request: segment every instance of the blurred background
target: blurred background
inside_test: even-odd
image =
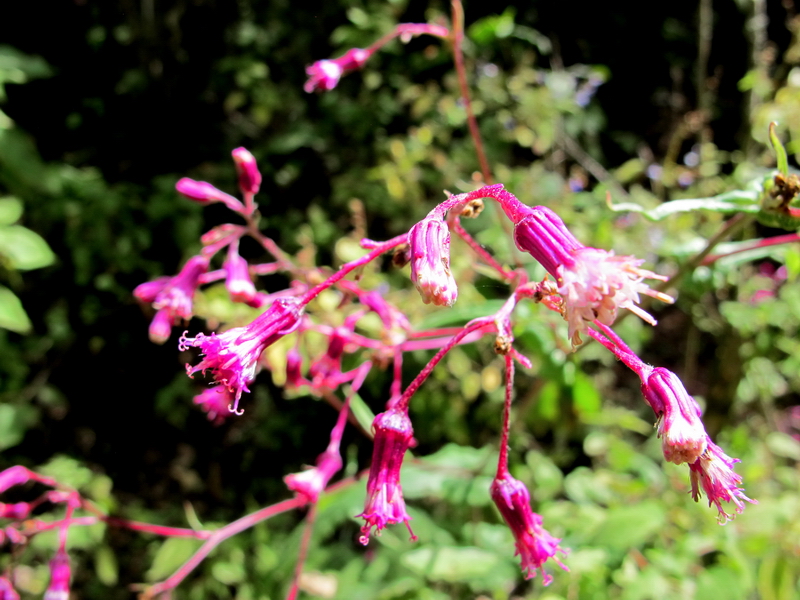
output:
[[[348,249],[344,239],[364,220],[369,238],[398,236],[451,192],[473,189],[480,179],[447,42],[428,37],[394,41],[326,95],[304,94],[305,66],[369,44],[401,22],[450,23],[447,2],[348,0],[325,2],[177,0],[73,2],[17,4],[0,25],[0,183],[3,258],[0,283],[19,300],[31,324],[13,318],[19,307],[5,294],[0,340],[0,468],[23,463],[74,485],[107,509],[124,517],[177,526],[216,526],[289,496],[281,477],[313,462],[326,445],[336,412],[314,399],[288,396],[264,373],[245,401],[245,415],[214,427],[190,400],[202,387],[185,376],[176,336],[160,348],[146,338],[150,314],[130,296],[136,284],[174,272],[200,248],[199,235],[229,217],[221,207],[202,208],[176,196],[173,183],[183,175],[206,181],[233,194],[237,186],[230,150],[245,145],[256,157],[265,179],[258,200],[266,232],[289,252],[305,251],[321,265],[340,264]],[[359,484],[322,499],[303,585],[305,597],[353,599],[540,598],[692,598],[788,600],[800,596],[800,529],[798,524],[800,253],[794,244],[734,256],[689,271],[676,288],[676,305],[648,308],[660,320],[656,329],[626,318],[616,329],[645,361],[674,370],[704,407],[708,432],[729,454],[740,458],[746,493],[761,502],[724,527],[716,525],[716,511],[690,500],[687,468],[665,465],[635,378],[595,343],[570,354],[564,324],[539,306],[520,305],[514,333],[535,369],[518,372],[516,410],[511,439],[513,474],[530,485],[534,509],[572,552],[550,588],[522,580],[510,535],[488,498],[502,409],[501,368],[488,340],[453,352],[411,404],[419,447],[404,468],[403,483],[419,543],[392,527],[365,549],[356,542],[364,487]],[[623,2],[508,2],[497,12],[466,0],[466,58],[474,105],[495,178],[528,204],[544,204],[557,211],[583,243],[647,258],[646,268],[672,275],[723,226],[723,214],[683,213],[658,222],[607,209],[605,197],[652,207],[667,200],[711,196],[759,181],[776,163],[766,143],[768,122],[776,120],[794,166],[800,138],[800,23],[792,1],[676,2],[648,5]],[[291,577],[304,515],[292,513],[225,542],[175,593],[175,598],[283,598]],[[98,526],[70,532],[74,598],[130,598],[130,584],[166,578],[197,546],[193,541],[168,540]],[[488,311],[509,292],[460,249],[453,258],[461,292],[452,312],[423,306],[403,270],[374,276],[419,326],[455,325]],[[19,591],[27,598],[44,591],[55,540],[42,535],[25,552],[2,555],[2,566],[17,565]],[[503,262],[534,267],[512,245],[491,206],[467,227]],[[342,448],[349,475],[369,465],[371,443],[349,430]],[[374,372],[361,396],[376,413],[386,399],[390,377]],[[14,222],[39,235],[24,251],[7,240]],[[737,235],[742,240],[787,233],[753,223]],[[419,351],[406,359],[406,382],[431,358]],[[273,292],[288,283],[275,277],[261,286]]]

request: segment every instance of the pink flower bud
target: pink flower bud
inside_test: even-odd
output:
[[[733,471],[733,465],[739,461],[728,456],[708,438],[706,452],[690,465],[691,494],[694,500],[698,501],[704,491],[708,499],[710,507],[713,503],[717,507],[719,523],[724,524],[735,516],[727,513],[723,509],[721,502],[730,502],[736,505],[735,513],[739,514],[743,512],[744,508],[743,500],[757,505],[757,501],[748,498],[744,493],[744,489],[739,487],[742,481],[742,477]]]
[[[302,357],[299,351],[293,347],[287,352],[286,359],[286,386],[290,388],[296,388],[309,382],[302,376]]]
[[[0,493],[3,493],[12,487],[26,483],[31,479],[34,474],[26,468],[17,464],[1,472],[0,473]]]
[[[133,294],[138,300],[148,304],[154,302],[159,293],[168,285],[172,278],[167,276],[163,276],[152,281],[141,284],[134,289]]]
[[[238,199],[223,192],[207,182],[199,181],[184,177],[179,180],[176,184],[176,189],[180,194],[193,201],[205,204],[220,202],[224,203],[228,208],[237,212],[244,212],[244,207]]]
[[[259,191],[262,178],[257,166],[255,159],[251,153],[242,146],[233,150],[232,154],[238,176],[240,190],[245,194],[255,194]]]
[[[149,338],[153,343],[160,345],[164,344],[171,336],[173,319],[168,308],[162,308],[156,312],[150,324],[148,332]]]
[[[342,467],[342,461],[338,450],[329,449],[320,455],[314,468],[308,469],[299,473],[287,475],[284,480],[288,488],[296,493],[305,497],[311,503],[316,502],[330,480]]]
[[[371,52],[367,50],[358,48],[352,48],[346,52],[343,56],[339,57],[336,61],[342,69],[344,73],[351,71],[362,69],[367,61],[371,57]]]
[[[164,314],[157,314],[151,326],[151,339],[157,340],[169,338],[165,323],[169,321],[169,327],[192,318],[193,296],[198,286],[201,275],[208,271],[209,259],[201,254],[190,258],[178,274],[170,279],[156,295],[152,306]]]
[[[450,270],[450,233],[446,222],[430,214],[411,229],[408,235],[411,257],[411,277],[422,298],[423,302],[427,304],[432,302],[436,305],[450,307],[455,303],[457,296],[457,286]]]
[[[184,333],[179,342],[179,349],[184,351],[191,347],[199,347],[204,356],[203,360],[196,366],[187,365],[187,374],[191,377],[195,372],[210,369],[215,380],[234,393],[234,401],[228,410],[241,414],[238,408],[238,403],[243,392],[249,392],[248,386],[255,378],[259,357],[266,348],[282,337],[294,331],[300,325],[303,307],[296,298],[278,298],[266,311],[247,326],[233,328],[221,334],[212,334],[208,336],[201,334],[191,339]]]
[[[226,288],[233,301],[237,302],[248,303],[253,302],[257,293],[249,273],[249,266],[247,260],[239,255],[237,249],[238,244],[231,244],[226,260],[223,266],[226,272]]]
[[[329,91],[335,88],[339,80],[343,73],[343,69],[337,62],[330,60],[320,60],[307,67],[306,72],[309,77],[308,81],[304,84],[304,90],[308,93],[316,91]]]
[[[360,543],[367,545],[372,528],[378,533],[388,525],[405,522],[413,541],[416,539],[409,525],[410,517],[407,513],[400,483],[400,472],[404,456],[413,443],[413,428],[406,409],[400,409],[396,407],[376,416],[373,422],[374,444],[372,460],[367,486],[367,495],[364,512],[357,516],[366,520],[361,529]]]
[[[25,519],[29,516],[32,509],[31,504],[24,502],[10,504],[0,503],[0,518],[16,520],[21,520]]]
[[[705,451],[708,437],[700,417],[701,411],[695,400],[688,393],[677,375],[664,368],[655,368],[642,384],[642,394],[658,416],[657,427],[666,460],[675,464],[694,463]]]
[[[44,596],[44,600],[69,600],[70,589],[69,585],[71,576],[71,571],[69,559],[67,555],[63,550],[59,550],[51,561],[50,565],[51,580]]]
[[[544,563],[550,558],[564,570],[570,570],[554,556],[558,553],[567,554],[558,544],[561,540],[550,535],[542,526],[542,517],[531,510],[529,492],[523,483],[515,479],[507,473],[503,476],[498,475],[493,481],[490,490],[491,497],[514,535],[516,547],[516,555],[520,556],[522,571],[528,579],[535,577],[538,569],[542,569],[542,580],[544,585],[549,585],[553,578],[543,568]]]

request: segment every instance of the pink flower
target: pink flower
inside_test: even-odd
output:
[[[303,307],[296,298],[278,298],[266,311],[247,326],[233,328],[221,334],[212,334],[208,336],[201,334],[191,339],[184,333],[180,340],[179,349],[183,351],[191,347],[199,347],[204,356],[203,360],[196,366],[187,365],[187,374],[191,377],[195,372],[210,369],[215,380],[234,393],[234,404],[228,409],[240,415],[238,404],[243,392],[249,392],[248,385],[254,380],[259,359],[264,349],[279,339],[295,330],[300,324]]]
[[[244,212],[244,207],[240,201],[234,197],[218,189],[209,183],[184,177],[177,182],[175,187],[178,192],[185,197],[193,201],[203,204],[207,204],[221,202],[230,209],[237,212]]]
[[[286,386],[290,388],[296,388],[310,383],[302,376],[302,357],[299,351],[293,347],[287,352],[286,359]]]
[[[658,367],[652,370],[642,383],[642,392],[646,400],[658,417],[657,425],[658,435],[662,440],[663,453],[667,461],[677,464],[696,462],[706,450],[708,437],[700,417],[701,411],[695,400],[688,393],[677,375],[666,369]]]
[[[515,242],[520,249],[529,253],[556,279],[559,294],[564,298],[564,315],[569,325],[569,336],[574,346],[581,343],[580,335],[586,328],[588,323],[596,320],[605,325],[611,325],[614,321],[619,308],[627,309],[654,326],[656,322],[651,315],[637,306],[640,294],[648,295],[669,303],[673,302],[672,298],[651,288],[643,282],[646,278],[666,281],[664,277],[639,267],[645,261],[629,256],[616,256],[611,252],[584,246],[571,234],[562,221],[554,212],[543,206],[528,207],[515,199],[511,201],[504,198],[502,204],[507,214],[515,223]]]
[[[342,56],[333,60],[320,60],[307,67],[306,72],[309,78],[304,86],[304,90],[309,93],[315,91],[329,91],[335,88],[342,75],[348,72],[362,68],[371,55],[370,51],[357,48],[352,48]]]
[[[0,518],[16,520],[22,520],[27,518],[30,514],[33,508],[30,503],[24,502],[10,504],[0,503]]]
[[[153,306],[157,311],[149,330],[150,339],[155,343],[162,344],[169,338],[172,326],[192,318],[193,296],[199,284],[200,277],[208,271],[209,259],[201,255],[191,257],[176,276],[168,278],[163,277],[153,281],[142,284],[134,290],[134,295],[141,300],[151,301]]]
[[[739,461],[728,456],[707,437],[707,449],[694,463],[690,464],[691,495],[697,502],[704,492],[708,498],[709,506],[713,504],[717,507],[719,523],[724,524],[735,516],[727,513],[723,510],[721,502],[730,502],[736,505],[735,513],[739,514],[743,512],[744,508],[743,500],[754,504],[758,502],[745,496],[743,488],[738,487],[742,481],[742,477],[733,471],[733,465]]]
[[[240,189],[243,194],[255,194],[259,191],[262,178],[257,166],[255,159],[251,153],[242,146],[233,150],[232,154],[238,176]]]
[[[44,595],[44,600],[69,600],[70,589],[69,585],[71,576],[71,571],[69,559],[65,551],[59,550],[49,564],[51,576],[50,583]]]
[[[208,418],[214,425],[218,425],[222,424],[230,413],[229,408],[234,400],[234,395],[228,388],[223,385],[219,385],[208,388],[193,398],[193,403],[199,406],[203,411],[207,413]]]
[[[305,497],[311,503],[316,502],[330,480],[342,467],[342,462],[337,444],[336,449],[330,448],[319,456],[315,467],[298,473],[287,475],[284,480],[288,488],[296,493]]]
[[[19,600],[19,595],[14,589],[10,581],[5,577],[0,576],[0,600]]]
[[[515,479],[507,473],[503,476],[498,475],[493,481],[490,489],[491,497],[514,535],[516,547],[516,555],[520,556],[522,570],[527,579],[535,577],[538,569],[542,570],[543,585],[549,585],[553,577],[544,571],[543,565],[550,558],[566,571],[570,570],[554,556],[558,553],[567,554],[558,544],[561,540],[550,535],[542,526],[542,517],[531,510],[529,492],[523,483]]]
[[[373,429],[375,433],[372,461],[367,486],[367,495],[364,512],[357,516],[366,520],[361,529],[360,543],[367,545],[372,528],[378,533],[388,525],[405,522],[413,541],[416,539],[409,525],[410,517],[407,513],[400,483],[400,471],[405,453],[413,443],[413,428],[406,409],[395,407],[376,416],[373,422]]]
[[[230,244],[226,260],[223,266],[226,272],[226,288],[233,301],[237,302],[241,302],[249,304],[253,302],[256,297],[257,293],[249,273],[249,265],[246,259],[240,256],[238,252],[238,242]]]
[[[450,270],[450,233],[447,223],[432,212],[427,217],[415,225],[408,233],[411,261],[411,279],[418,290],[424,303],[450,307],[454,304],[457,298],[457,286]]]
[[[15,486],[27,483],[35,475],[29,470],[21,465],[17,465],[8,468],[1,472],[0,473],[0,494]]]

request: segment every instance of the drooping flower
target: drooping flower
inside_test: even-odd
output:
[[[388,525],[405,522],[413,541],[416,539],[409,524],[410,517],[407,513],[400,483],[400,472],[404,456],[413,443],[413,428],[406,408],[400,408],[396,406],[376,416],[373,422],[374,444],[372,460],[367,486],[367,495],[364,511],[357,517],[365,519],[360,542],[366,546],[373,527],[377,534]]]
[[[64,550],[59,550],[51,561],[49,565],[51,576],[50,582],[44,596],[44,600],[68,600],[70,593],[70,585],[71,571],[69,558]]]
[[[688,393],[677,375],[666,369],[659,367],[652,370],[642,381],[642,392],[646,400],[658,417],[657,424],[658,435],[662,440],[663,453],[667,461],[677,464],[696,462],[706,450],[708,437],[700,417],[702,412],[696,401]]]
[[[300,325],[303,307],[296,298],[277,298],[266,311],[247,326],[233,328],[221,334],[212,334],[208,336],[200,334],[193,338],[188,338],[185,332],[179,341],[179,349],[183,351],[191,347],[199,347],[204,356],[203,360],[195,367],[187,363],[187,373],[190,377],[197,371],[211,370],[214,379],[234,394],[234,400],[230,410],[239,414],[238,404],[243,392],[249,392],[248,386],[255,378],[259,358],[265,349],[279,339],[295,330]]]
[[[252,154],[245,147],[240,147],[232,150],[232,155],[237,172],[239,183],[239,187],[243,194],[248,194],[252,195],[258,193],[262,181],[262,177],[258,169],[256,161]]]
[[[6,577],[0,576],[0,600],[19,600],[19,595],[14,589],[12,584]]]
[[[457,286],[450,269],[450,232],[447,224],[441,217],[436,215],[434,210],[424,219],[418,223],[409,231],[408,238],[410,249],[411,275],[412,281],[418,290],[424,303],[450,307],[454,304],[457,298]]]
[[[733,465],[740,461],[727,455],[707,437],[707,447],[705,452],[693,463],[689,465],[692,497],[697,502],[704,492],[709,500],[709,506],[715,505],[719,513],[718,518],[720,524],[724,524],[736,515],[726,513],[722,506],[721,502],[733,503],[736,507],[735,512],[740,515],[744,509],[743,501],[754,504],[758,502],[747,497],[741,487],[742,477],[733,471]]]
[[[335,88],[343,74],[362,68],[371,55],[370,51],[358,48],[349,49],[343,56],[336,59],[318,61],[307,67],[306,72],[309,77],[303,89],[308,93],[316,91],[329,91]]]
[[[143,301],[152,303],[157,312],[150,326],[149,333],[152,342],[162,344],[168,339],[171,332],[171,327],[183,321],[187,321],[192,318],[193,300],[194,294],[198,287],[202,275],[208,271],[209,259],[201,254],[190,258],[178,274],[173,277],[162,277],[150,282],[143,283],[134,290],[134,296]]]
[[[657,323],[652,316],[637,306],[641,293],[669,303],[674,302],[671,297],[652,289],[644,283],[644,279],[667,280],[662,276],[641,268],[643,260],[628,256],[617,256],[612,252],[584,246],[569,231],[561,219],[551,210],[542,206],[528,207],[508,194],[513,201],[504,198],[501,202],[505,211],[515,224],[514,235],[517,246],[532,255],[556,280],[559,293],[565,300],[565,317],[569,325],[569,336],[574,346],[581,343],[580,335],[593,320],[609,326],[613,323],[620,308],[629,310],[650,324]]]
[[[569,571],[568,567],[556,558],[556,553],[560,552],[566,556],[566,552],[558,545],[561,540],[550,535],[542,526],[542,517],[531,510],[529,492],[523,483],[515,479],[507,472],[502,475],[498,474],[492,483],[490,490],[491,496],[515,538],[516,554],[520,556],[522,570],[528,580],[535,577],[538,569],[542,569],[542,580],[544,585],[549,585],[553,578],[544,569],[543,565],[550,558],[563,569]]]

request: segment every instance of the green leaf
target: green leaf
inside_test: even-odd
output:
[[[609,197],[607,201],[608,208],[616,212],[627,211],[640,213],[648,219],[656,221],[675,214],[700,210],[725,213],[732,212],[758,213],[760,209],[758,203],[759,192],[753,191],[734,190],[713,197],[694,199],[680,199],[667,202],[653,209],[648,209],[637,204],[629,202],[613,204]]]
[[[776,133],[776,122],[771,122],[769,126],[769,138],[776,155],[777,167],[780,172],[784,175],[788,175],[788,159],[786,151]]]
[[[0,451],[16,446],[22,441],[27,430],[30,425],[37,421],[37,416],[38,412],[30,406],[24,405],[19,406],[8,404],[0,404]]]
[[[147,572],[145,576],[148,581],[157,581],[165,578],[169,576],[181,566],[185,561],[189,559],[199,546],[200,541],[189,538],[176,538],[168,538],[159,548],[153,559],[151,568]]]
[[[365,431],[370,432],[372,431],[372,424],[375,418],[375,415],[358,394],[354,394],[351,400],[350,409],[360,425]]]
[[[18,225],[0,227],[0,252],[9,262],[12,268],[22,270],[28,270],[46,267],[54,262],[55,256],[45,240],[33,231]]]
[[[119,568],[116,556],[109,546],[103,545],[96,550],[94,559],[95,565],[95,572],[99,580],[104,584],[111,587],[116,585],[118,581]]]
[[[470,547],[440,547],[438,548],[424,548],[405,553],[401,559],[404,565],[412,571],[433,581],[462,582],[483,578],[488,576],[503,563],[497,555],[478,548]]]
[[[31,329],[32,325],[18,297],[10,290],[4,286],[0,286],[0,327],[19,333],[28,333]]]
[[[20,200],[12,196],[8,196],[0,198],[0,225],[9,225],[14,223],[21,217],[23,210],[22,204]]]
[[[592,537],[592,543],[598,546],[627,551],[633,548],[639,547],[663,528],[666,519],[662,505],[656,501],[646,501],[638,504],[611,509],[607,513],[605,518]]]

